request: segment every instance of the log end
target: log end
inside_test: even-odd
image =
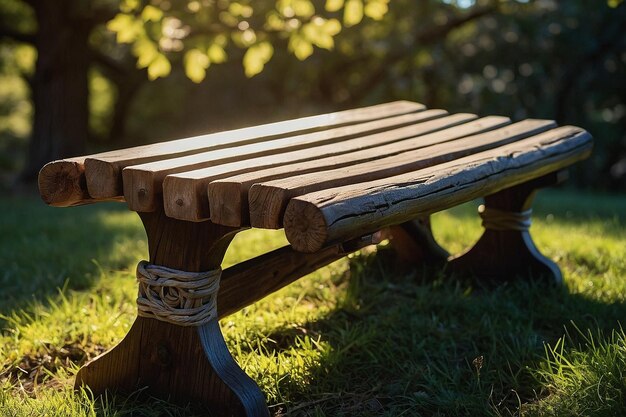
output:
[[[85,200],[89,200],[84,172],[84,166],[81,161],[73,160],[59,160],[48,163],[40,170],[38,178],[38,186],[42,200],[48,205],[60,207],[65,207],[80,204]]]
[[[130,210],[141,212],[151,212],[156,210],[158,206],[157,202],[162,193],[162,189],[154,177],[154,173],[149,171],[144,171],[136,169],[126,168],[122,170],[123,182],[123,194]]]
[[[296,251],[308,253],[313,253],[318,251],[326,245],[328,238],[328,225],[321,210],[313,203],[295,198],[288,203],[283,220],[286,237],[292,246]]]
[[[85,161],[85,173],[88,192],[93,198],[104,199],[108,199],[123,196],[122,173],[120,167],[113,163],[98,159],[87,158]]]
[[[210,216],[207,192],[207,188],[200,186],[197,180],[181,177],[167,176],[163,182],[163,204],[165,212],[167,216],[176,219],[197,222],[208,220]]]
[[[288,201],[291,196],[288,189],[283,188],[266,184],[254,184],[250,189],[248,194],[249,206],[250,224],[254,227],[268,229],[280,229],[283,225],[283,217]]]
[[[214,181],[207,186],[207,190],[209,206],[210,218],[213,223],[235,227],[245,226],[249,224],[249,217],[247,213],[247,193],[242,188],[242,184],[238,182],[222,181]]]

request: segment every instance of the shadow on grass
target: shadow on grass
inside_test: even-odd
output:
[[[504,415],[517,409],[519,402],[533,401],[542,396],[543,387],[533,373],[544,358],[544,343],[555,343],[574,322],[579,329],[603,330],[608,334],[626,315],[625,303],[604,303],[558,288],[541,288],[527,282],[504,286],[492,291],[477,291],[471,284],[446,279],[432,271],[416,271],[400,268],[389,251],[381,250],[377,255],[361,256],[352,260],[350,273],[346,275],[348,291],[343,303],[323,319],[307,323],[299,328],[276,329],[264,347],[267,352],[291,349],[301,337],[319,338],[325,346],[317,366],[312,369],[308,386],[290,379],[288,373],[279,383],[279,392],[288,392],[290,402],[297,404],[291,415],[463,415],[488,415],[495,409]],[[145,236],[140,221],[121,205],[99,205],[67,209],[55,209],[23,199],[5,199],[7,210],[0,224],[5,232],[0,243],[0,261],[4,268],[0,281],[0,313],[22,308],[34,299],[44,301],[67,281],[70,289],[90,288],[101,275],[99,270],[124,269],[136,263],[139,251],[145,252]],[[574,224],[589,218],[624,221],[614,206],[598,203],[597,199],[580,200],[575,193],[559,191],[544,200],[541,193],[534,213],[544,217],[552,213],[563,213],[563,207],[571,207],[557,220]],[[476,218],[474,206],[467,205],[453,210],[453,215],[461,219]],[[129,408],[119,398],[113,408]],[[607,234],[624,232],[607,228]]]
[[[547,188],[539,190],[533,203],[533,218],[554,220],[567,224],[568,223],[579,225],[581,221],[601,219],[608,222],[615,222],[621,224],[626,223],[626,199],[607,194],[596,194],[564,188]],[[465,220],[474,220],[478,218],[476,209],[482,200],[477,200],[463,205],[454,207],[448,210],[454,217]]]
[[[311,383],[305,386],[286,377],[278,391],[297,393],[290,398],[311,413],[317,406],[324,410],[324,415],[366,416],[373,415],[497,415],[495,410],[504,415],[516,415],[520,403],[533,402],[545,395],[544,388],[534,372],[545,357],[544,343],[553,344],[567,331],[574,343],[585,344],[584,338],[577,330],[602,331],[608,336],[626,316],[626,303],[607,304],[569,293],[563,288],[547,288],[533,283],[521,282],[488,291],[475,291],[471,284],[451,280],[431,271],[418,278],[414,272],[399,268],[390,250],[381,250],[377,255],[358,258],[352,262],[347,298],[344,304],[323,319],[305,324],[300,328],[278,329],[267,339],[271,341],[265,348],[269,352],[289,349],[304,337],[318,338],[327,345],[317,367],[311,370]]]
[[[0,264],[3,268],[0,277],[0,314],[7,314],[14,310],[27,309],[27,305],[35,301],[46,303],[48,297],[54,296],[61,287],[80,290],[91,287],[102,274],[103,270],[123,270],[134,264],[142,252],[146,253],[145,234],[138,218],[129,213],[123,205],[113,203],[60,209],[47,206],[35,198],[2,198],[3,215],[0,221]]]

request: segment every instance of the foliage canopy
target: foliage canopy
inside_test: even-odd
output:
[[[170,57],[183,54],[183,63],[187,77],[197,83],[205,79],[208,66],[225,62],[229,58],[226,49],[230,44],[245,52],[242,60],[246,76],[251,77],[261,72],[274,54],[274,43],[287,44],[287,50],[300,60],[304,60],[313,54],[315,47],[331,51],[335,46],[335,36],[341,32],[342,26],[349,27],[357,25],[364,19],[381,20],[387,12],[389,0],[327,0],[323,7],[308,0],[244,1],[236,2],[222,0],[215,2],[194,0],[190,2],[184,1],[154,0],[150,5],[136,0],[121,0],[119,13],[107,23],[106,28],[116,33],[116,42],[132,45],[132,51],[137,59],[137,68],[147,68],[148,77],[152,80],[169,75],[171,71]]]

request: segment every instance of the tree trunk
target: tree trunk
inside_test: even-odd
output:
[[[33,129],[25,167],[21,179],[27,181],[35,178],[40,168],[49,161],[77,155],[83,153],[88,135],[88,80],[89,59],[88,36],[94,24],[89,20],[76,18],[76,9],[69,1],[47,0],[32,1],[38,24],[38,30],[35,40],[35,44],[38,54],[32,85],[34,112]]]
[[[114,104],[113,111],[113,115],[111,121],[111,126],[108,137],[107,146],[116,147],[122,146],[127,141],[126,126],[130,108],[134,99],[142,86],[147,79],[143,73],[133,68],[131,68],[121,76],[114,77],[110,76],[108,78],[113,81],[117,88],[117,97]]]

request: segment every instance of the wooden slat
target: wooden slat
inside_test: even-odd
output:
[[[237,144],[269,139],[280,135],[343,125],[393,116],[422,110],[426,108],[422,104],[403,101],[399,101],[364,108],[314,116],[213,134],[142,146],[124,150],[118,150],[50,162],[40,170],[39,183],[41,197],[47,204],[61,207],[77,205],[113,198],[121,196],[121,167],[131,165],[127,160],[130,151],[134,156],[133,163],[142,163],[150,160],[166,158],[170,155],[179,156],[203,151],[213,147],[217,148]],[[101,159],[113,166],[108,170],[103,170],[114,177],[118,185],[119,192],[89,194],[87,187],[87,180],[85,176],[85,162],[86,158]]]
[[[553,121],[543,120],[526,120],[509,126],[485,133],[435,145],[425,148],[405,152],[368,162],[337,169],[290,177],[253,185],[249,193],[250,220],[252,227],[274,229],[281,228],[285,208],[291,198],[327,188],[331,188],[388,177],[424,168],[511,143],[526,137],[538,134],[556,126]]]
[[[233,174],[254,169],[258,166],[271,166],[289,162],[291,158],[310,159],[316,156],[306,148],[339,142],[360,136],[392,129],[448,114],[442,110],[429,110],[419,112],[336,128],[249,144],[147,163],[128,167],[123,170],[123,181],[124,195],[131,210],[146,212],[155,210],[162,193],[162,182],[167,175],[213,167],[209,171],[217,169],[226,175],[231,169]],[[285,156],[286,152],[292,151],[302,149],[299,153],[293,152],[291,156]]]
[[[250,226],[248,203],[248,192],[253,184],[302,174],[333,169],[381,158],[410,150],[422,148],[435,144],[486,131],[508,124],[510,120],[504,117],[490,116],[470,122],[440,130],[433,133],[416,136],[401,141],[362,150],[343,155],[320,158],[306,162],[287,165],[216,180],[212,180],[208,186],[208,201],[211,220],[216,223],[232,226]]]
[[[61,161],[54,161],[47,164],[41,169],[38,178],[38,184],[40,195],[44,202],[49,205],[62,207],[79,204],[90,199],[89,195],[86,188],[86,182],[84,174],[84,158],[69,158]]]
[[[207,186],[210,182],[236,173],[231,170],[232,166],[223,167],[219,166],[211,168],[167,176],[163,184],[164,190],[164,204],[166,213],[172,217],[186,220],[197,221],[209,218],[209,202],[207,196]],[[378,145],[400,141],[406,138],[438,130],[476,118],[476,115],[460,114],[424,122],[417,124],[372,135],[360,137],[350,140],[309,149],[299,153],[281,156],[279,166],[303,160],[315,165],[319,162],[324,163],[324,157],[345,154],[352,151],[370,148]],[[237,167],[244,172],[259,168],[259,160],[251,160],[249,168]],[[346,156],[344,164],[354,163],[354,159]],[[298,172],[296,167],[291,173]],[[267,162],[262,160],[261,165]],[[278,167],[273,169],[282,170]]]
[[[487,195],[563,168],[589,156],[592,148],[592,138],[587,132],[579,128],[566,126],[501,147],[428,168],[384,179],[319,191],[294,198],[288,204],[284,218],[285,233],[293,248],[302,252],[315,252],[330,242],[336,242],[406,221],[416,217],[449,208],[475,198]]]
[[[260,142],[276,138],[280,136],[302,132],[379,119],[424,110],[424,105],[403,101],[386,104],[359,109],[308,117],[281,122],[257,126],[148,145],[94,155],[85,158],[85,172],[87,187],[90,196],[96,198],[108,198],[122,195],[122,169],[128,166],[218,149]]]

